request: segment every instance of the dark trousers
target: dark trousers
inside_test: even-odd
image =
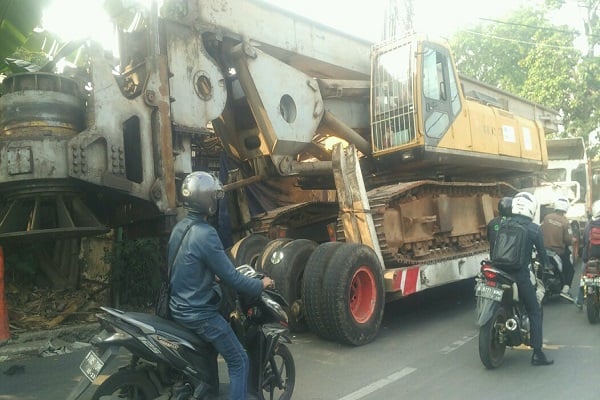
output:
[[[568,285],[570,288],[571,286],[574,275],[574,267],[571,261],[570,256],[570,251],[567,249],[564,254],[560,256],[562,263],[562,267],[563,285]]]
[[[529,316],[531,331],[531,347],[535,350],[541,350],[543,334],[542,329],[542,312],[541,307],[537,300],[536,290],[531,282],[528,268],[522,268],[514,275],[518,286],[519,296],[525,307]]]

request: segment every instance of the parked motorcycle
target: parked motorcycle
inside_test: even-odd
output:
[[[582,273],[583,289],[588,321],[592,324],[598,323],[600,320],[600,259],[592,258],[585,264],[583,274]]]
[[[477,300],[477,323],[480,327],[479,338],[479,353],[482,363],[489,369],[497,368],[502,364],[507,346],[530,345],[530,327],[529,318],[524,305],[519,298],[517,283],[511,275],[492,266],[490,261],[482,260],[479,274],[476,278],[475,293]],[[538,302],[543,296],[543,286],[539,283],[538,290]]]
[[[218,396],[219,384],[216,352],[210,343],[205,342],[192,332],[174,322],[147,313],[125,312],[107,307],[100,307],[105,312],[97,315],[103,330],[103,335],[93,342],[93,350],[89,352],[81,363],[80,368],[84,376],[67,399],[72,400],[78,399],[115,358],[122,348],[126,349],[131,355],[127,364],[121,366],[97,387],[92,396],[92,400],[119,398],[144,400],[157,399],[171,400],[214,399]],[[272,399],[287,400],[291,398],[295,383],[295,364],[291,353],[284,342],[291,343],[287,326],[288,318],[283,308],[285,301],[276,290],[266,289],[258,298],[241,295],[232,302],[236,305],[230,319],[233,329],[248,353],[250,361],[249,391],[256,394],[259,399]],[[237,268],[240,272],[253,276],[260,277],[252,267],[245,265]]]

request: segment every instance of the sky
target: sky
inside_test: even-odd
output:
[[[522,5],[532,4],[543,0],[414,0],[414,23],[417,31],[445,38],[449,37],[458,30],[466,29],[483,22],[482,18],[495,19],[502,19]],[[384,9],[389,0],[263,0],[356,36],[376,42],[380,41]],[[111,32],[110,24],[102,9],[102,0],[54,0],[44,16],[44,26],[64,38],[71,39],[84,36],[92,36],[104,43],[108,43]],[[570,1],[571,8],[561,10],[555,22],[566,23],[579,30],[580,16],[574,1]],[[147,2],[150,0],[137,0],[141,2]]]
[[[413,0],[415,29],[421,32],[443,37],[448,37],[456,31],[481,22],[480,18],[495,18],[500,19],[508,12],[516,9],[527,1],[521,0]],[[357,36],[366,38],[376,42],[381,38],[381,24],[384,20],[383,12],[389,0],[365,0],[353,2],[353,6],[349,8],[346,0],[305,0],[301,1],[293,0],[265,0],[290,10]],[[530,3],[537,0],[529,0]]]

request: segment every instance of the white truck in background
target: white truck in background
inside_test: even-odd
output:
[[[539,224],[545,215],[553,210],[554,201],[559,197],[566,197],[570,202],[570,206],[566,215],[571,223],[574,236],[579,239],[588,220],[593,202],[591,165],[588,159],[584,141],[582,137],[574,138],[546,140],[548,155],[548,167],[540,176],[538,184],[530,190],[537,198],[540,210],[537,214]]]

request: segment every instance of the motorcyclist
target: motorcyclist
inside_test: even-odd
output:
[[[562,263],[562,280],[563,286],[560,295],[570,301],[574,301],[570,293],[570,288],[574,274],[574,268],[570,258],[571,253],[569,249],[573,242],[573,237],[570,224],[565,215],[570,205],[568,199],[560,197],[554,202],[554,211],[545,216],[541,225],[544,238],[544,246],[548,249],[552,250],[558,254]]]
[[[499,215],[491,220],[490,221],[487,226],[487,236],[490,247],[490,254],[492,254],[493,248],[499,227],[501,221],[505,219],[511,215],[512,199],[511,197],[504,197],[499,200],[498,205],[498,209]]]
[[[542,324],[542,315],[541,306],[538,302],[536,295],[536,290],[531,281],[529,264],[525,264],[520,266],[519,270],[514,274],[518,287],[519,296],[525,306],[529,316],[531,327],[531,346],[533,350],[531,365],[548,365],[553,364],[553,360],[548,359],[542,350],[542,341],[543,337]],[[511,218],[526,226],[527,230],[527,243],[525,249],[529,255],[532,251],[534,245],[538,255],[543,266],[548,265],[548,260],[544,245],[543,235],[539,225],[532,221],[537,209],[537,202],[534,196],[527,192],[520,192],[512,199],[512,214]]]
[[[584,230],[583,239],[583,244],[582,255],[583,267],[588,262],[591,257],[590,252],[590,233],[593,226],[600,227],[600,200],[596,200],[592,205],[592,214],[591,219],[586,225]],[[575,302],[578,308],[582,308],[583,302],[583,282],[580,282],[580,287],[578,295]]]
[[[223,196],[222,186],[218,179],[206,172],[199,172],[188,174],[182,183],[181,194],[184,206],[188,212],[187,216],[175,225],[169,240],[168,249],[169,260],[174,259],[170,277],[171,289],[169,306],[173,320],[197,333],[202,338],[211,343],[226,361],[230,380],[229,398],[237,400],[246,399],[249,360],[246,352],[229,324],[218,311],[222,296],[217,277],[227,285],[242,293],[252,296],[258,296],[264,288],[274,285],[268,276],[261,280],[245,276],[238,272],[225,252],[216,230],[207,222],[207,218],[215,214],[218,202]],[[186,226],[192,224],[186,234]],[[200,389],[196,388],[197,397]]]

